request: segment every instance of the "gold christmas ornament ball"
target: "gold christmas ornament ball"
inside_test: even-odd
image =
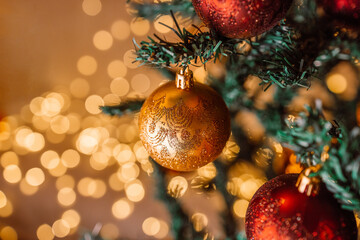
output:
[[[147,99],[141,109],[139,119],[140,137],[144,146],[152,158],[163,167],[177,171],[191,171],[199,168],[215,160],[222,151],[230,135],[230,119],[229,112],[226,105],[220,95],[208,86],[200,83],[194,82],[191,71],[187,70],[184,74],[183,70],[177,75],[176,80],[165,84],[156,89]]]

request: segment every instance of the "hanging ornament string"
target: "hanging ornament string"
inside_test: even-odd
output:
[[[162,166],[177,171],[191,171],[201,167],[216,159],[224,147],[230,135],[230,118],[228,109],[220,95],[207,85],[200,83],[194,81],[193,74],[188,68],[180,70],[176,77],[175,83],[172,81],[161,86],[150,95],[145,102],[141,110],[139,119],[140,137],[146,149],[151,157]]]

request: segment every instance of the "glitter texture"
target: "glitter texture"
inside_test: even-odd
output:
[[[205,24],[209,27],[223,36],[230,38],[248,38],[256,36],[272,28],[284,17],[292,2],[292,0],[191,0],[196,11]]]
[[[307,197],[305,194],[299,193],[295,186],[298,176],[297,174],[287,174],[275,178],[267,182],[256,192],[249,205],[246,216],[246,229],[247,239],[256,240],[268,240],[272,239],[283,240],[294,239],[311,240],[315,239],[322,240],[352,240],[357,239],[357,229],[354,215],[352,212],[341,209],[340,205],[333,197],[331,193],[326,190],[325,186],[322,186],[317,196]]]
[[[145,102],[141,110],[139,121],[140,137],[149,155],[161,165],[167,168],[178,171],[190,171],[201,167],[214,160],[220,154],[228,139],[230,134],[230,119],[228,110],[224,102],[219,94],[209,87],[200,83],[196,83],[189,89],[184,90],[177,88],[173,81],[163,85],[153,92]]]

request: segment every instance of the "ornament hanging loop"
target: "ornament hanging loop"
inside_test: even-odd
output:
[[[182,69],[177,73],[175,81],[176,82],[176,86],[178,89],[187,90],[193,87],[194,85],[193,73],[188,67]]]
[[[317,166],[312,166],[305,169],[300,174],[296,183],[296,187],[297,187],[299,192],[301,193],[305,193],[307,196],[316,195],[320,192],[319,191],[321,180],[319,176],[312,176],[310,175],[319,171],[321,167],[320,165],[315,165]]]

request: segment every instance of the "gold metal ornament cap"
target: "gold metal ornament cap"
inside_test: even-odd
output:
[[[297,188],[300,193],[304,193],[308,196],[317,195],[319,192],[321,180],[319,176],[312,176],[310,175],[319,171],[321,167],[320,165],[315,165],[317,166],[312,166],[305,169],[301,172],[298,178],[296,185]]]
[[[177,171],[191,171],[201,167],[215,160],[221,153],[230,135],[230,118],[228,108],[220,95],[207,85],[200,83],[194,81],[190,70],[178,73],[174,84],[173,80],[161,86],[150,95],[145,102],[140,112],[139,121],[140,137],[145,148],[148,152],[150,156],[162,166]]]

